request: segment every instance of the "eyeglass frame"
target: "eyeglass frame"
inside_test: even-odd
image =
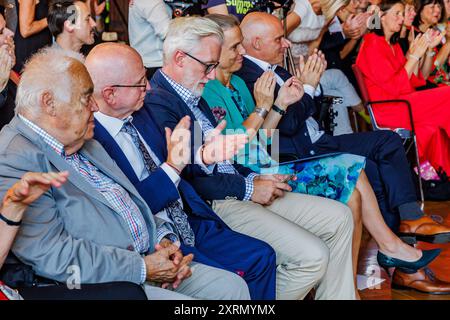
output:
[[[148,80],[145,75],[144,77],[145,83],[143,84],[128,85],[124,85],[120,84],[112,85],[109,87],[126,88],[146,88],[148,83]]]
[[[205,72],[204,70],[205,75],[209,74],[210,73],[215,69],[217,68],[220,62],[218,60],[217,62],[208,64],[202,61],[186,52],[179,50],[183,53],[189,57],[193,59],[201,64],[206,67]]]

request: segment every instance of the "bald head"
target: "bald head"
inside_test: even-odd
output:
[[[141,107],[145,96],[146,86],[145,70],[141,57],[137,51],[128,45],[116,43],[103,43],[94,47],[86,58],[85,64],[91,76],[94,86],[94,96],[101,112],[115,117],[122,118],[129,115]],[[123,87],[124,85],[131,87]]]
[[[283,59],[284,52],[288,45],[287,41],[283,38],[283,28],[280,20],[276,17],[270,14],[262,12],[252,12],[244,17],[240,25],[244,39],[243,41],[243,45],[246,50],[247,54],[254,57],[272,64],[280,64]]]
[[[109,42],[100,44],[94,47],[86,58],[86,62],[85,64],[90,74],[95,86],[94,90],[97,92],[101,90],[104,86],[122,83],[124,79],[128,77],[135,70],[142,67],[142,60],[138,52],[131,47],[124,44],[114,43]]]

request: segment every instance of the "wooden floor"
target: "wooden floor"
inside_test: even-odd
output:
[[[362,300],[450,300],[450,295],[429,295],[410,290],[390,290],[390,280],[386,272],[379,268],[376,260],[377,246],[373,239],[365,231],[360,252],[359,267],[358,274],[362,274],[368,276],[377,276],[386,279],[382,284],[375,288],[371,289],[366,289],[360,292]],[[435,245],[424,243],[419,243],[418,247],[423,249],[442,248],[442,252],[438,258],[430,264],[430,268],[435,272],[437,278],[450,282],[450,244],[439,245]],[[448,226],[450,223],[450,201],[448,202],[426,202],[425,207],[425,212],[429,215],[437,215],[441,216]]]

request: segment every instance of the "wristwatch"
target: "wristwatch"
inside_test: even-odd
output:
[[[282,116],[283,116],[287,113],[285,112],[287,111],[283,110],[277,106],[275,105],[272,106],[272,110],[273,110],[278,113]]]
[[[260,116],[261,118],[265,119],[268,113],[269,112],[265,109],[260,107],[258,107],[254,109],[254,112]]]

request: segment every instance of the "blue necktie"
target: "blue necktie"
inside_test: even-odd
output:
[[[168,207],[165,208],[168,214],[174,223],[176,229],[184,244],[188,246],[194,246],[195,242],[195,236],[193,231],[187,219],[187,214],[183,210],[179,201],[176,200],[169,203]],[[126,133],[130,135],[134,144],[140,151],[144,161],[144,164],[149,174],[155,171],[158,167],[152,158],[144,144],[140,138],[136,129],[129,120],[123,124],[121,131]]]

